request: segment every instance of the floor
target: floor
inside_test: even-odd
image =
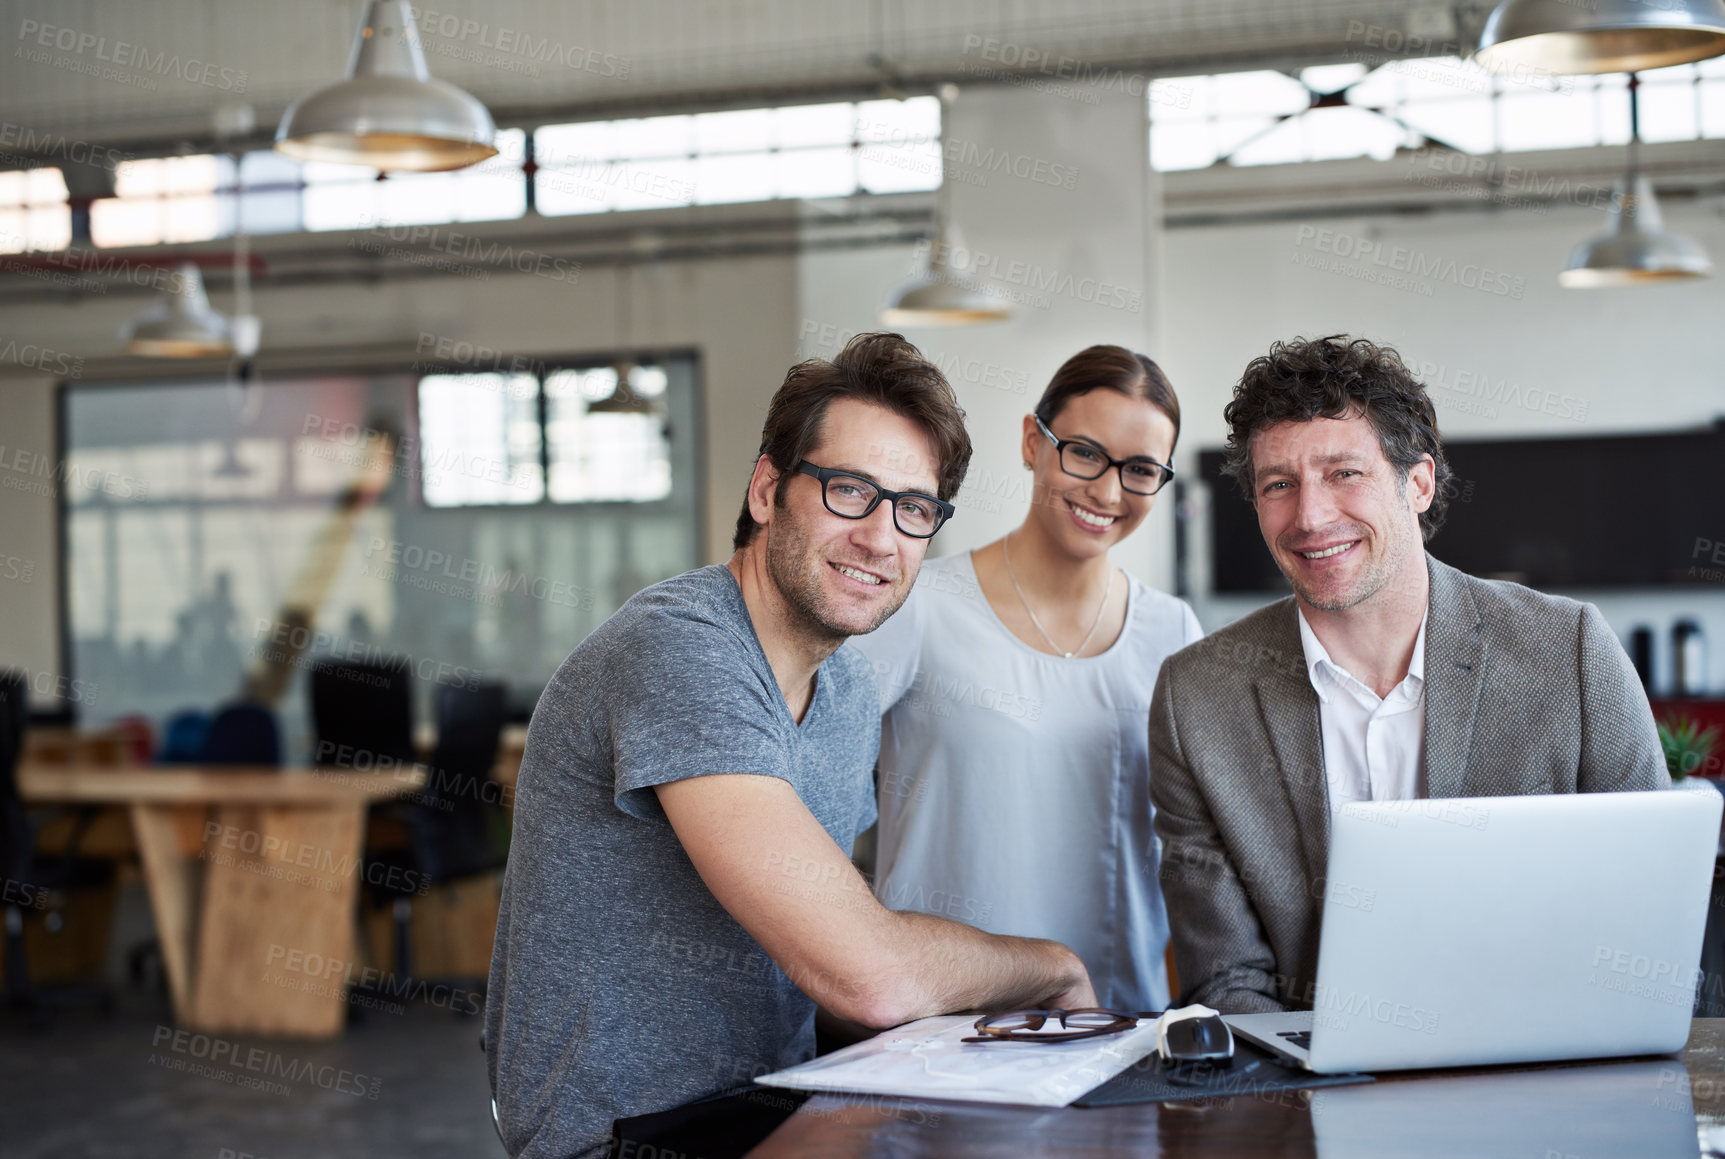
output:
[[[491,1159],[505,1155],[491,1124],[479,1018],[421,1005],[365,1012],[338,1041],[320,1042],[176,1034],[165,995],[150,981],[138,986],[122,981],[114,985],[116,1008],[106,1016],[90,1008],[62,1011],[48,1033],[31,1031],[20,1016],[0,1009],[0,1152],[8,1159],[361,1159]]]

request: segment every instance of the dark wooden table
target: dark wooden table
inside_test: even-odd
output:
[[[750,1155],[764,1159],[787,1157],[1080,1156],[1220,1156],[1340,1159],[1392,1156],[1473,1159],[1514,1156],[1520,1159],[1656,1159],[1699,1156],[1698,1134],[1725,1124],[1725,1019],[1697,1019],[1683,1055],[1597,1063],[1387,1074],[1371,1084],[1193,1102],[1056,1110],[857,1096],[815,1096]]]

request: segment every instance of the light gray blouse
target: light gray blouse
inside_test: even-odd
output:
[[[1169,999],[1164,962],[1169,927],[1157,880],[1158,853],[1151,825],[1147,723],[1151,696],[1162,659],[1202,636],[1191,607],[1130,577],[1125,629],[1100,656],[1069,659],[1037,652],[1010,633],[980,590],[969,553],[927,561],[905,606],[874,633],[850,641],[874,665],[883,711],[878,788],[880,823],[875,891],[886,907],[939,914],[997,933],[1050,938],[1066,943],[1085,961],[1100,1003],[1116,1010],[1163,1010]]]

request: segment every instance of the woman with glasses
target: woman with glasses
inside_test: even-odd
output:
[[[1092,346],[1061,365],[1023,427],[1021,448],[1031,502],[1023,522],[1007,536],[974,551],[926,561],[907,603],[879,629],[852,641],[874,664],[884,711],[878,775],[880,821],[875,892],[888,907],[936,913],[996,932],[1056,939],[1073,948],[1087,966],[1100,1004],[1114,1010],[1161,1010],[1170,1003],[1164,960],[1168,934],[1150,818],[1147,725],[1151,695],[1162,659],[1201,636],[1191,608],[1113,567],[1107,552],[1142,524],[1168,480],[1179,426],[1179,403],[1165,376],[1151,359],[1117,346]]]

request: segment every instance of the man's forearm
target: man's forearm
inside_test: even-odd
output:
[[[898,1022],[939,1014],[976,1009],[1001,1010],[1030,1007],[1056,1000],[1073,1005],[1093,1005],[1095,1000],[1083,962],[1066,946],[1046,939],[993,935],[955,921],[921,913],[896,911],[892,913],[894,956],[903,963],[886,1013]]]

